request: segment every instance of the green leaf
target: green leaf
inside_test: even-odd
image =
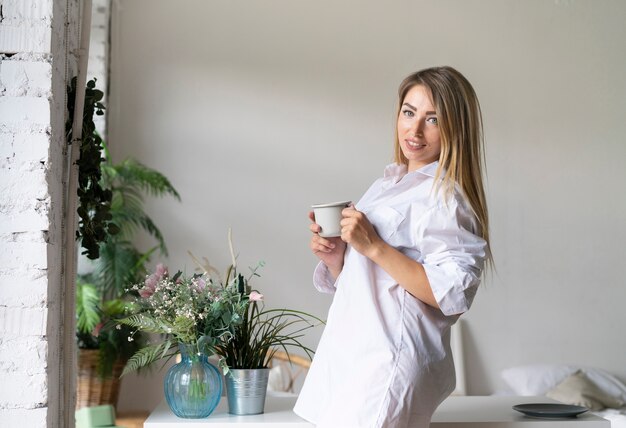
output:
[[[147,366],[156,361],[166,356],[172,345],[171,341],[167,340],[165,342],[153,345],[149,345],[137,351],[128,361],[122,372],[122,376],[123,376],[140,368]]]
[[[79,332],[91,334],[92,331],[101,320],[99,312],[100,296],[96,287],[92,284],[77,281],[76,300],[77,328]]]
[[[160,319],[154,318],[144,314],[136,314],[116,320],[121,324],[124,324],[142,331],[153,333],[171,333],[169,332],[175,328],[171,325]]]
[[[243,312],[244,322],[234,327],[234,338],[225,337],[217,347],[217,353],[225,359],[226,364],[232,368],[255,368],[266,367],[276,348],[282,348],[289,356],[289,347],[297,348],[306,353],[310,358],[313,354],[313,350],[300,343],[299,338],[303,336],[303,332],[324,322],[321,319],[301,311],[285,309],[260,310],[257,302],[251,302]]]
[[[128,303],[120,299],[114,299],[103,302],[102,307],[102,311],[107,317],[111,318],[119,316],[123,314],[128,306]]]
[[[124,294],[124,290],[130,284],[139,282],[143,274],[141,267],[137,263],[141,255],[131,242],[110,239],[100,246],[100,259],[96,262],[94,274],[106,298],[114,298]]]

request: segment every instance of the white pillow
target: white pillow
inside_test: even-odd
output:
[[[602,370],[594,368],[576,366],[570,365],[548,364],[536,364],[534,365],[518,366],[505,369],[501,373],[502,378],[515,394],[525,396],[543,396],[550,390],[577,371],[581,370],[587,377],[592,382],[604,393],[618,400],[626,402],[626,386],[613,376]]]
[[[583,367],[582,370],[590,381],[594,383],[598,388],[606,394],[614,398],[623,402],[626,402],[626,386],[620,380],[606,372],[599,369],[587,368]]]

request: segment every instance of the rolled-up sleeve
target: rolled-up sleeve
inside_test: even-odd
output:
[[[319,262],[314,271],[313,278],[313,283],[316,289],[321,292],[326,293],[332,294],[336,291],[335,282],[336,282],[327,267],[323,262]]]
[[[467,208],[454,199],[447,205],[443,205],[432,208],[424,214],[418,223],[416,241],[417,247],[421,254],[419,262],[423,265],[435,298],[442,312],[446,315],[453,315],[463,313],[470,308],[480,282],[481,275],[486,255],[486,241],[474,233],[475,223],[473,215]]]

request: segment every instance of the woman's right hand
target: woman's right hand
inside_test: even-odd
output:
[[[310,243],[310,247],[313,252],[327,267],[334,278],[337,278],[343,267],[344,255],[347,244],[339,237],[323,238],[318,234],[321,229],[319,225],[315,223],[315,217],[313,212],[309,212],[309,217],[311,221],[310,229],[313,234]]]

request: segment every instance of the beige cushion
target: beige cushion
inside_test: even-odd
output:
[[[552,389],[547,392],[546,396],[566,404],[583,406],[592,410],[599,410],[607,407],[616,408],[622,407],[624,403],[617,399],[604,393],[579,370],[566,378],[560,383]]]

